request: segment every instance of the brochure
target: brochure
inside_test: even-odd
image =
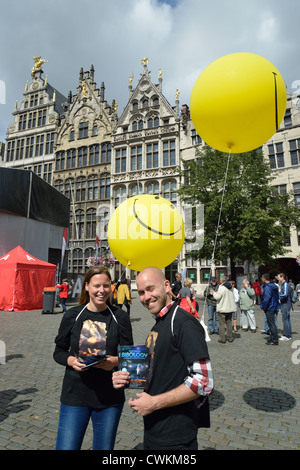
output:
[[[131,380],[130,381],[129,388],[134,388],[147,389],[148,380],[149,364],[149,350],[146,346],[142,345],[138,345],[134,346],[118,346],[118,356],[119,364],[118,366],[119,370],[124,370],[129,372]]]
[[[98,363],[106,358],[106,325],[104,322],[100,322],[88,320],[85,320],[82,327],[79,342],[79,352],[78,356],[80,361],[84,363],[84,368],[90,367]]]

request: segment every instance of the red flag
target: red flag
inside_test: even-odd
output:
[[[96,236],[96,257],[98,257],[99,245],[99,238],[97,234]]]

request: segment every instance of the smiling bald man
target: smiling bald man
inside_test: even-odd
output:
[[[197,433],[198,427],[209,427],[209,417],[208,396],[213,390],[213,376],[204,331],[199,321],[190,314],[179,307],[177,302],[173,302],[170,296],[171,286],[160,269],[149,267],[140,272],[137,278],[137,286],[140,302],[155,318],[155,322],[146,341],[150,351],[151,360],[147,392],[137,393],[137,398],[129,398],[129,406],[144,417],[144,450],[198,450]],[[128,372],[118,371],[113,374],[113,384],[115,388],[122,388],[127,386],[131,380]]]

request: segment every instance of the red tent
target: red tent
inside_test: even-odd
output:
[[[0,310],[13,311],[22,311],[39,309],[43,309],[43,288],[55,286],[56,265],[36,259],[25,251],[20,245],[0,258]]]

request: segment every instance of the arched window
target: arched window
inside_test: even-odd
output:
[[[106,199],[110,198],[110,175],[108,174],[104,174],[100,176],[100,199]]]
[[[56,171],[64,170],[65,168],[65,151],[61,151],[56,153]]]
[[[88,200],[97,200],[98,198],[98,180],[97,175],[90,175],[88,181]]]
[[[89,257],[95,256],[95,249],[91,247],[87,247],[89,248],[86,248],[84,252],[85,264],[86,266],[86,263]]]
[[[143,185],[140,183],[136,184],[135,183],[132,187],[131,185],[129,192],[131,197],[139,194],[143,194]]]
[[[101,146],[101,163],[110,163],[111,161],[111,143],[103,143]]]
[[[73,204],[74,200],[74,179],[72,178],[70,178],[65,181],[65,193],[64,191],[65,196],[69,198]]]
[[[126,190],[125,186],[123,186],[115,189],[115,207],[118,207],[122,202],[126,200],[127,195],[126,194]]]
[[[153,116],[148,119],[148,128],[159,127],[159,117],[157,116]]]
[[[146,185],[146,190],[147,194],[158,195],[159,193],[159,183],[157,182],[151,182]]]
[[[89,164],[92,165],[99,164],[99,144],[94,144],[96,145],[91,145],[89,148]]]
[[[164,183],[163,184],[163,197],[168,200],[175,205],[177,204],[177,195],[176,191],[177,187],[177,183],[175,180],[171,180]]]
[[[80,147],[78,150],[78,165],[79,167],[88,165],[87,164],[87,161],[88,149],[85,145],[85,147]]]
[[[67,150],[67,169],[74,168],[76,167],[76,149],[71,149]]]
[[[54,188],[56,189],[62,193],[64,193],[64,184],[62,180],[56,180],[54,184]]]
[[[110,206],[101,205],[97,212],[98,216],[98,218],[97,235],[98,235],[100,240],[106,240],[107,238],[107,229],[110,218]]]

